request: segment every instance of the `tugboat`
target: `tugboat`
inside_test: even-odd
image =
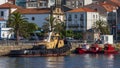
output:
[[[70,51],[71,46],[66,44],[64,44],[64,40],[62,39],[60,39],[60,37],[58,33],[49,32],[47,37],[41,42],[34,46],[32,47],[34,48],[29,49],[17,50],[13,50],[7,55],[10,56],[63,56],[68,54],[68,51]]]

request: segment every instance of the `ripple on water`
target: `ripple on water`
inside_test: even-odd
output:
[[[86,54],[78,55],[74,54],[74,55],[58,57],[0,57],[0,68],[120,68],[120,55],[107,55],[99,54],[101,55],[95,54]]]

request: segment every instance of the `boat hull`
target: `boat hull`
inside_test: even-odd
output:
[[[81,48],[76,48],[76,53],[81,54],[87,53],[89,52],[85,49]]]
[[[118,52],[119,51],[113,50],[114,51],[108,50],[103,51],[106,53],[104,54],[117,54]]]
[[[63,56],[67,55],[71,48],[70,46],[64,46],[60,48],[50,49],[36,49],[38,50],[33,49],[29,49],[19,50],[13,50],[8,54],[5,56],[9,56],[13,57],[16,56],[14,57],[25,56],[27,57],[32,56]]]

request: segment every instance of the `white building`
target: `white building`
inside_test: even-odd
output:
[[[9,31],[13,28],[7,28],[6,25],[10,14],[15,11],[19,8],[21,7],[19,7],[9,3],[3,3],[5,4],[1,4],[0,7],[0,39],[8,39],[6,38],[10,39],[8,38],[13,38],[13,34],[15,33],[11,32]]]
[[[65,6],[69,7],[70,8],[79,8],[92,3],[94,1],[90,0],[66,0],[66,2]]]
[[[7,0],[0,0],[0,5],[5,3],[9,1]]]
[[[55,5],[55,0],[48,0],[48,7]]]
[[[6,20],[8,20],[9,15],[15,11],[19,8],[21,8],[17,6],[9,3],[5,3],[1,5],[0,6],[0,18],[2,18]]]
[[[7,39],[14,38],[14,33],[12,32],[11,31],[12,28],[7,28],[6,25],[6,20],[5,20],[2,18],[0,18],[0,39]]]
[[[26,8],[48,8],[48,1],[46,0],[26,0]]]
[[[116,14],[119,14],[117,12],[118,6],[117,6],[112,3],[110,3],[106,1],[102,3],[95,3],[87,5],[86,7],[96,10],[98,12],[99,12],[100,19],[107,22],[110,27],[110,33],[115,37],[113,37],[115,41],[117,35],[115,34],[117,34],[116,31],[117,33],[116,29],[117,31],[116,27],[117,23],[118,19],[117,21],[117,16],[120,16]]]
[[[16,11],[20,12],[27,20],[28,22],[29,20],[29,22],[37,24],[39,27],[42,27],[43,23],[45,23],[47,18],[50,16],[50,9],[45,8],[47,9],[32,9],[28,8],[30,9],[20,9]]]
[[[91,29],[95,21],[96,22],[98,19],[99,21],[99,13],[94,10],[87,8],[76,8],[78,9],[74,9],[70,11],[66,12],[66,25],[67,29],[66,27],[67,30],[80,31],[85,31]]]
[[[109,44],[113,44],[113,35],[101,35],[100,37],[103,44],[107,44],[108,43]]]

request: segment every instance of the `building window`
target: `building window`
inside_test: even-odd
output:
[[[5,28],[6,26],[6,24],[4,22],[2,25],[1,23],[1,28]]]
[[[72,21],[72,18],[70,14],[69,13],[68,21]]]
[[[97,11],[98,11],[96,7],[94,10]]]
[[[80,16],[80,21],[83,21],[84,19],[84,15],[82,13]]]
[[[56,18],[61,18],[59,16]]]
[[[96,18],[97,20],[97,16],[96,14]]]
[[[1,12],[1,16],[4,16],[4,12],[2,10]]]
[[[44,6],[47,6],[47,3],[44,3]]]
[[[40,6],[43,6],[43,3],[39,3]]]
[[[35,17],[32,17],[32,20],[35,20]]]
[[[77,15],[75,13],[75,18],[77,18]]]
[[[95,18],[95,15],[93,15],[93,18]]]
[[[59,9],[57,7],[57,12],[59,12]]]

